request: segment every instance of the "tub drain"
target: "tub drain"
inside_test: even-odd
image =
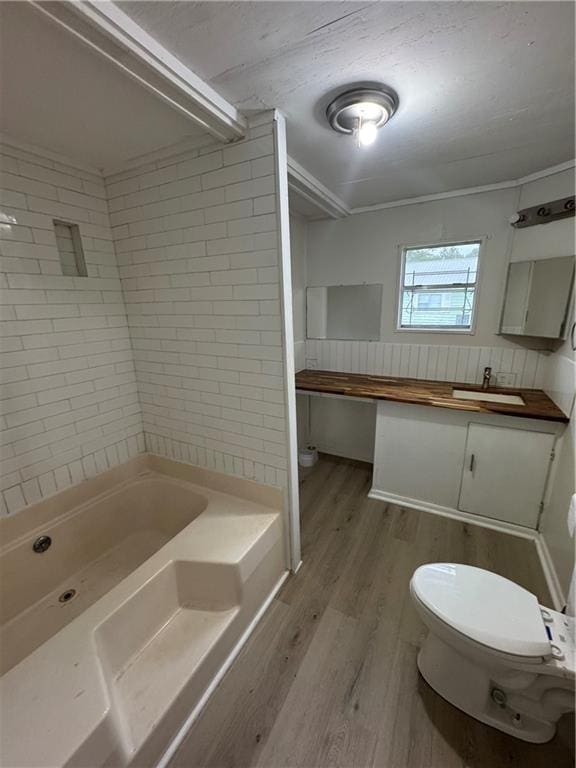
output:
[[[68,602],[74,598],[76,594],[76,590],[74,589],[66,589],[59,597],[59,601],[62,603],[66,603]]]

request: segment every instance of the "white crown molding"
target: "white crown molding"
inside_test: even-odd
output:
[[[351,209],[351,214],[359,214],[368,213],[381,210],[418,204],[451,198],[477,194],[505,189],[514,188],[519,185],[514,181],[507,181],[498,183],[437,193],[393,201],[355,208]]]
[[[35,155],[40,159],[58,163],[71,168],[91,174],[98,177],[102,177],[102,171],[95,167],[56,152],[31,144],[26,143],[14,138],[8,134],[4,133],[0,133],[0,144],[9,147]]]
[[[288,183],[289,189],[312,204],[322,212],[332,218],[338,219],[347,216],[351,211],[345,203],[291,157],[288,156]]]
[[[457,197],[484,193],[503,189],[516,188],[536,180],[550,176],[575,167],[576,160],[572,160],[534,173],[520,178],[492,184],[437,193],[367,206],[350,209],[350,214],[359,214],[392,208]]]
[[[221,141],[229,142],[244,137],[246,130],[246,121],[239,111],[141,28],[112,2],[102,2],[71,0],[45,3],[38,0],[29,0],[33,6],[109,61],[181,114]]]
[[[517,185],[521,185],[565,171],[576,167],[576,159],[573,159],[549,168],[541,170],[520,178],[517,181]]]
[[[571,160],[519,178],[491,184],[436,193],[420,196],[353,208],[349,208],[338,196],[326,187],[303,167],[292,158],[288,158],[289,188],[318,208],[320,214],[318,218],[330,217],[335,219],[353,215],[447,199],[521,187],[523,185],[574,168],[576,164],[576,160]]]

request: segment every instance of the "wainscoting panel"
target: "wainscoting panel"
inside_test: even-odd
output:
[[[306,340],[306,367],[347,372],[471,383],[482,383],[483,369],[488,366],[492,367],[494,385],[527,388],[542,388],[548,357],[545,353],[530,350],[487,347],[405,344],[373,342],[320,340]],[[498,382],[498,373],[513,374],[509,382]]]
[[[305,369],[306,365],[306,342],[301,340],[294,342],[295,371],[296,372]]]

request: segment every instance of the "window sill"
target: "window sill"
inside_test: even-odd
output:
[[[395,331],[403,333],[437,334],[445,334],[468,335],[475,335],[474,329],[457,329],[449,328],[451,329],[433,328],[416,328],[396,327]]]

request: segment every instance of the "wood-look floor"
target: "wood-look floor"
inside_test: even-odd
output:
[[[532,543],[490,530],[368,499],[372,466],[324,456],[301,481],[303,564],[298,574],[290,577],[175,755],[169,768],[236,768],[252,766],[267,768],[365,768],[562,768],[574,765],[572,721],[565,716],[555,740],[545,745],[529,745],[483,725],[446,703],[426,685],[417,672],[416,656],[425,631],[412,606],[408,587],[411,574],[419,564],[434,561],[459,561],[494,570],[535,592],[543,603],[551,602]]]

